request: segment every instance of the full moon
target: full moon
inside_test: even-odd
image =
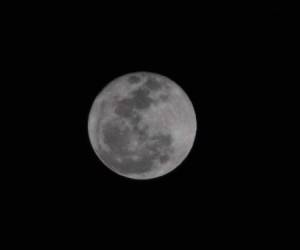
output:
[[[126,177],[134,179],[152,179],[165,175],[175,169],[183,162],[190,152],[195,140],[197,125],[195,112],[192,103],[187,95],[181,87],[170,79],[159,74],[147,72],[136,72],[121,76],[108,83],[104,89],[97,96],[92,105],[88,120],[88,131],[89,137],[92,147],[99,159],[104,165],[117,174]]]

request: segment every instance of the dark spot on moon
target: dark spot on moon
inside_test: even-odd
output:
[[[162,88],[161,83],[154,79],[154,77],[149,76],[146,82],[144,83],[146,87],[150,89],[151,90],[156,91],[161,89]]]
[[[168,154],[172,141],[172,136],[168,134],[159,134],[149,137],[147,131],[148,127],[141,129],[136,126],[133,126],[133,131],[129,131],[127,130],[123,131],[116,125],[112,123],[107,123],[107,127],[103,128],[103,132],[104,141],[111,151],[107,152],[103,151],[99,154],[103,156],[103,157],[108,166],[117,172],[127,175],[130,174],[141,174],[149,172],[156,167],[155,161],[158,160],[162,163],[167,163],[170,159]],[[134,154],[128,150],[130,132],[138,135],[140,140],[141,141],[152,142],[147,144],[145,149],[139,153],[140,158],[136,160],[131,158]],[[120,163],[117,159],[119,156],[122,161]]]
[[[172,143],[172,139],[171,135],[167,134],[157,134],[159,135],[154,135],[152,138],[157,142],[155,142],[157,147],[161,147],[170,145],[171,141]]]
[[[116,153],[121,154],[125,152],[127,148],[129,141],[129,134],[130,132],[128,128],[126,129],[121,129],[120,125],[115,123],[112,121],[103,125],[103,140],[106,145],[108,145],[111,150]]]
[[[161,94],[159,97],[159,99],[163,102],[165,102],[169,100],[169,95],[167,94]]]
[[[149,91],[148,91],[145,89],[140,88],[134,91],[133,92],[133,101],[135,104],[135,108],[139,109],[145,109],[149,108],[151,104],[153,101],[153,99],[149,97]]]
[[[127,81],[131,84],[136,84],[140,82],[141,80],[141,78],[139,76],[135,75],[130,75],[129,77],[128,75]]]
[[[149,91],[140,87],[132,92],[132,97],[129,98],[125,98],[121,100],[116,103],[115,113],[120,116],[123,117],[127,118],[132,117],[135,112],[135,110],[143,110],[149,108],[152,102],[154,102],[152,98],[149,97]]]
[[[158,134],[151,137],[152,143],[149,147],[153,152],[157,152],[161,151],[166,148],[167,148],[171,145],[172,141],[172,136],[169,134]]]
[[[166,163],[170,160],[170,157],[166,154],[162,155],[161,155],[159,159],[160,163],[163,163],[161,164]]]
[[[150,139],[154,139],[154,144],[150,147],[153,153],[154,158],[158,158],[161,164],[162,163],[163,164],[168,162],[170,159],[169,155],[173,150],[171,146],[173,139],[171,135],[169,134],[159,134],[154,136]]]
[[[128,118],[132,116],[134,106],[134,102],[130,99],[123,99],[119,101],[118,101],[116,105],[116,107],[114,111],[119,116]]]

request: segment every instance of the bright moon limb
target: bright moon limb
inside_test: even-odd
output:
[[[175,82],[164,76],[155,73],[145,72],[137,72],[124,75],[110,82],[97,97],[94,102],[89,115],[88,126],[89,139],[95,152],[104,165],[116,173],[123,176],[135,179],[150,179],[165,175],[173,170],[181,164],[189,153],[195,140],[197,125],[195,112],[192,103],[186,93]]]

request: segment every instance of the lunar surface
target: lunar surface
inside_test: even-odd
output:
[[[119,175],[134,179],[150,179],[165,175],[173,170],[181,164],[189,153],[193,145],[195,138],[197,125],[195,112],[191,102],[185,92],[174,82],[168,78],[158,74],[146,72],[137,72],[122,76],[114,80],[105,87],[96,98],[93,104],[89,115],[88,124],[89,139],[95,152],[104,165]]]

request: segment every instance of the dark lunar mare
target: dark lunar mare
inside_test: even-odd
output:
[[[139,135],[141,140],[150,141],[151,139],[152,144],[147,145],[140,159],[135,161],[129,158],[130,155],[132,155],[128,150],[127,146],[129,141],[128,140],[128,134],[126,135],[127,132],[122,133],[113,126],[108,126],[106,133],[104,134],[105,138],[104,140],[106,144],[110,147],[111,151],[110,153],[102,152],[105,162],[113,169],[120,173],[125,174],[140,174],[150,172],[155,167],[154,163],[157,158],[161,163],[166,163],[170,158],[168,154],[169,152],[169,147],[172,142],[172,136],[168,134],[161,134],[153,136],[150,139],[145,130],[142,130],[135,127],[134,132]],[[117,156],[121,156],[122,162],[118,162],[116,159]],[[166,149],[166,152],[163,150]]]
[[[103,139],[104,143],[108,145],[112,151],[116,153],[121,155],[125,153],[126,153],[128,146],[130,133],[129,128],[124,129],[126,130],[121,130],[121,127],[112,121],[111,122],[107,122],[103,127]]]
[[[164,153],[164,149],[168,149],[171,144],[172,142],[172,135],[159,134],[149,138],[147,131],[148,127],[141,129],[137,126],[141,118],[137,111],[138,110],[144,110],[148,109],[153,101],[149,96],[149,90],[142,88],[138,88],[132,92],[132,97],[123,99],[118,102],[115,109],[115,113],[121,118],[127,119],[133,125],[133,131],[126,130],[122,132],[120,128],[111,124],[104,125],[103,130],[104,143],[112,150],[108,153],[100,149],[100,155],[102,155],[104,160],[110,168],[122,174],[140,174],[150,172],[155,167],[154,162],[157,158],[162,163],[166,163],[169,159],[168,150]],[[148,145],[147,146],[140,159],[135,161],[129,158],[131,154],[128,149],[129,137],[129,133],[133,133],[138,135],[140,140],[148,142],[150,139],[153,143]],[[122,162],[116,160],[117,156],[121,156]]]
[[[131,120],[134,122],[138,122],[140,117],[138,117],[137,110],[145,110],[149,108],[150,106],[154,101],[153,99],[149,97],[149,90],[148,90],[144,88],[138,88],[132,92],[132,96],[133,97],[125,98],[117,102],[116,105],[114,112],[121,117]]]
[[[172,149],[170,147],[173,141],[173,139],[171,135],[169,134],[157,134],[148,139],[153,140],[153,144],[147,146],[149,147],[147,147],[152,153],[153,151],[153,156],[159,158],[160,162],[162,163],[166,163],[169,159],[169,153],[172,153]]]
[[[161,89],[162,88],[161,83],[154,79],[154,77],[149,76],[147,80],[146,80],[144,84],[145,84],[145,86],[151,90],[156,91]]]
[[[130,75],[129,77],[128,75],[127,81],[131,84],[136,84],[140,82],[141,80],[141,78],[139,76],[135,75]]]

